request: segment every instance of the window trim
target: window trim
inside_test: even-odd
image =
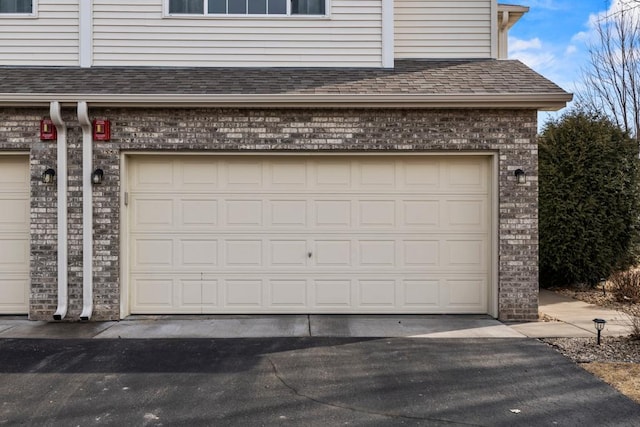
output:
[[[0,19],[7,18],[15,18],[22,19],[33,18],[37,18],[38,16],[38,0],[32,0],[32,12],[30,13],[0,13]]]
[[[324,0],[325,4],[325,14],[319,14],[310,15],[300,14],[291,14],[291,0],[287,0],[287,14],[217,14],[208,14],[208,0],[202,0],[204,3],[204,13],[200,14],[175,14],[169,13],[169,4],[170,0],[163,0],[163,18],[182,19],[252,19],[326,19],[330,17],[331,11],[331,0]]]

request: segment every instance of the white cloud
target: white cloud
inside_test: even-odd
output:
[[[509,58],[518,59],[530,67],[537,70],[552,66],[556,59],[553,53],[543,45],[542,41],[538,37],[527,40],[522,40],[514,37],[510,37],[509,42]]]
[[[524,50],[535,49],[542,49],[542,42],[538,37],[528,40],[523,40],[515,38],[511,38],[509,41],[509,48],[510,52],[519,52]]]
[[[569,45],[565,50],[565,55],[569,56],[577,52],[577,47],[574,45]]]

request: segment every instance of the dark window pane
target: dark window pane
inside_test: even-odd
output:
[[[287,0],[268,0],[268,13],[271,14],[286,14]]]
[[[226,8],[226,0],[208,0],[208,13],[211,14],[225,14],[227,13]]]
[[[291,14],[312,15],[325,15],[325,0],[292,0],[292,7]]]
[[[176,14],[204,14],[204,4],[203,0],[169,0],[169,13]]]
[[[0,0],[0,13],[32,13],[32,0]]]
[[[248,0],[248,13],[251,14],[266,14],[266,0]]]
[[[246,0],[228,0],[228,13],[231,14],[245,14],[247,13],[246,4]]]

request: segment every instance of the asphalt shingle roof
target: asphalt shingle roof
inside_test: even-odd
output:
[[[281,95],[285,94],[348,95],[396,95],[409,94],[416,95],[535,94],[566,95],[564,90],[518,61],[512,60],[396,60],[394,69],[370,68],[177,68],[145,67],[100,67],[88,68],[66,67],[0,67],[0,94],[102,94],[125,95],[137,94],[152,95],[158,94],[211,95]]]

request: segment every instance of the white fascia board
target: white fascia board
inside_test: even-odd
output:
[[[294,108],[467,108],[525,108],[551,110],[557,110],[565,107],[567,103],[574,97],[568,93],[549,94],[531,93],[507,94],[445,94],[441,95],[417,94],[391,94],[387,95],[375,94],[348,95],[332,94],[234,95],[219,95],[203,94],[193,95],[171,94],[143,94],[137,95],[101,94],[0,94],[0,106],[37,106],[48,105],[53,98],[62,104],[69,105],[84,101],[95,107],[164,107],[185,108],[204,107],[279,108],[283,107]]]

